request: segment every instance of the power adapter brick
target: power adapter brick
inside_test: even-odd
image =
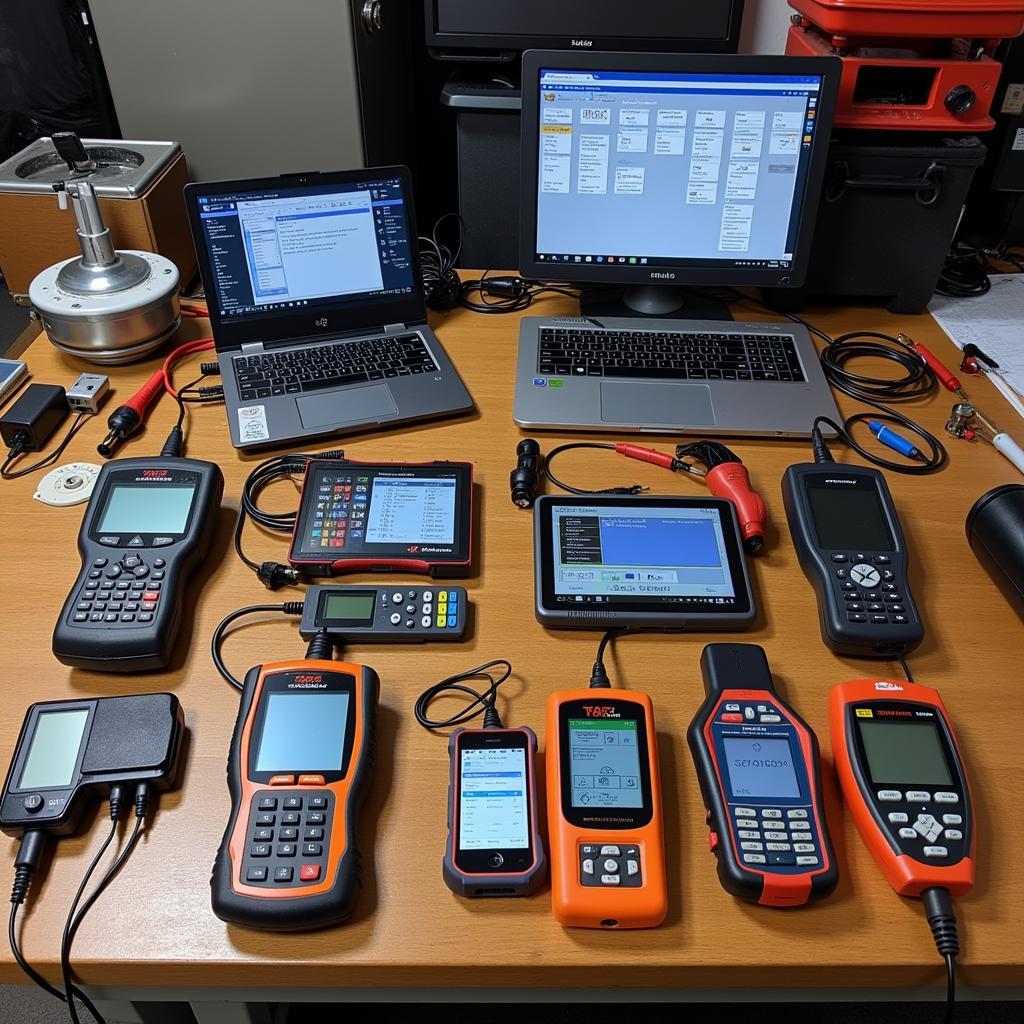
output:
[[[69,408],[65,388],[58,385],[32,383],[0,418],[0,436],[9,449],[17,449],[21,452],[40,451],[68,415]]]

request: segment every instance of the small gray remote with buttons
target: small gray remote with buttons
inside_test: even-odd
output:
[[[460,641],[464,636],[467,622],[468,600],[464,587],[426,587],[391,582],[388,586],[358,585],[323,585],[310,587],[305,598],[300,634],[306,640],[321,632],[367,642],[395,642]]]

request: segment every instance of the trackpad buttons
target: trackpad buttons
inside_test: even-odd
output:
[[[329,427],[354,422],[372,422],[381,418],[394,416],[399,412],[388,385],[376,384],[364,387],[351,388],[298,398],[296,404],[303,426],[307,428]]]
[[[601,420],[610,423],[679,426],[715,425],[715,419],[709,388],[704,385],[601,381]]]

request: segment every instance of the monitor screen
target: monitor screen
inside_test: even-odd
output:
[[[635,70],[600,70],[622,55],[606,55],[593,70],[582,66],[582,55],[564,66],[542,65],[524,86],[524,129],[535,135],[536,161],[523,187],[535,189],[534,224],[524,224],[523,271],[550,267],[549,276],[558,279],[699,283],[721,274],[721,283],[793,283],[805,263],[823,166],[815,141],[828,138],[828,109],[823,109],[826,77],[817,61],[805,69],[803,59],[678,56],[676,65],[722,69],[694,71],[640,70],[657,59],[664,68],[671,58],[633,57]],[[756,66],[789,69],[788,73],[754,73]]]
[[[217,191],[215,184],[194,198],[215,295],[208,296],[222,323],[229,323],[270,316],[286,316],[320,307],[407,295],[415,290],[413,254],[401,180],[391,177],[378,180],[327,183],[281,184],[247,190]]]

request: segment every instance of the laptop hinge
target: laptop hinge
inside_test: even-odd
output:
[[[240,354],[250,354],[264,351],[264,344],[260,341],[242,343],[240,350]]]
[[[404,332],[408,329],[405,323],[395,323],[391,324],[386,324],[382,327],[385,334],[390,334]]]

